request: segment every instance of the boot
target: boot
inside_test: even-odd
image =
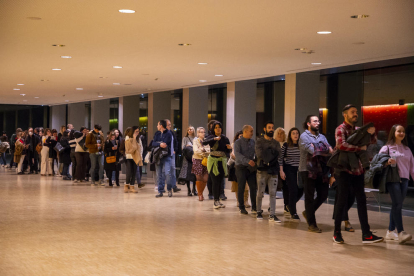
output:
[[[201,181],[196,181],[196,184],[198,192],[199,197],[199,201],[203,201],[202,192],[203,188],[203,184],[205,184]]]
[[[192,196],[190,185],[190,182],[189,181],[187,182],[188,196]]]
[[[128,191],[131,193],[138,193],[138,191],[134,189],[134,185],[129,185],[130,190]]]
[[[244,192],[244,200],[245,208],[249,208],[251,207],[248,203],[249,192],[250,191],[246,190]]]
[[[129,192],[130,185],[129,184],[125,184],[124,187],[124,192],[127,193]]]

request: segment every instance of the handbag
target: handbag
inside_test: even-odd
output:
[[[118,164],[122,164],[125,163],[125,156],[121,155],[123,156],[120,156],[118,160]]]
[[[42,150],[43,147],[41,143],[38,143],[35,149],[38,154],[40,154]]]
[[[57,142],[54,148],[56,151],[60,153],[60,152],[64,150],[64,147],[58,142]]]
[[[207,157],[203,157],[201,164],[206,167],[207,167],[208,159]]]
[[[398,166],[397,163],[395,167],[389,166],[388,166],[386,174],[386,183],[390,183],[401,182],[401,179],[399,175],[398,168]],[[388,151],[388,155],[390,155],[389,152],[389,148],[387,145]]]
[[[115,163],[116,161],[116,156],[109,156],[107,157],[106,158],[106,162],[109,164]]]

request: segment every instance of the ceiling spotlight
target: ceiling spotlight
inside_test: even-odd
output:
[[[333,32],[327,31],[319,31],[316,33],[321,34],[330,34]]]
[[[69,59],[73,57],[69,56],[61,56],[61,58],[64,58]]]
[[[201,65],[207,65],[209,63],[205,63],[201,62],[197,64]]]
[[[122,68],[122,66],[113,66],[113,68],[118,69]]]
[[[58,47],[65,47],[65,45],[55,44],[51,46]]]
[[[122,9],[118,11],[121,13],[124,13],[131,14],[136,12],[133,10],[126,9]]]
[[[21,85],[21,86],[25,84],[18,84],[16,85]]]
[[[76,88],[76,90],[83,90],[83,88]]]
[[[69,100],[65,100],[65,102],[69,102]]]
[[[177,44],[180,46],[190,46],[192,44],[188,44],[187,43],[183,44]]]
[[[364,15],[355,15],[351,16],[351,18],[356,19],[364,18],[368,18],[369,16],[370,15],[366,15],[362,14]]]
[[[217,77],[223,77],[223,75],[214,75]]]
[[[15,88],[12,90],[19,91],[21,89]]]
[[[199,82],[207,82],[207,80],[199,80]]]
[[[52,70],[56,71],[60,71],[62,69],[58,68],[53,68]]]
[[[313,65],[321,65],[323,63],[310,63]]]
[[[100,95],[98,97],[102,98],[104,96]]]
[[[120,83],[113,83],[113,85],[120,85]]]
[[[21,96],[25,96],[27,94],[20,94]]]
[[[35,97],[33,98],[38,99],[40,97]]]

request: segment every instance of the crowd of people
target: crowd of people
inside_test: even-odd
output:
[[[231,190],[235,195],[240,214],[248,215],[248,207],[258,220],[264,220],[263,199],[265,194],[269,195],[268,221],[282,223],[276,215],[276,193],[279,187],[283,190],[283,213],[289,216],[293,223],[301,220],[296,207],[303,194],[305,210],[301,213],[308,226],[308,232],[322,233],[316,221],[316,212],[328,196],[329,186],[335,187],[336,191],[333,219],[335,228],[332,239],[336,243],[344,243],[341,231],[342,222],[346,223],[344,231],[355,232],[347,216],[356,199],[359,220],[361,225],[363,243],[382,242],[384,238],[374,235],[368,222],[367,205],[364,187],[373,181],[374,175],[380,175],[381,191],[389,191],[392,201],[389,228],[385,236],[385,240],[398,240],[401,244],[411,240],[412,236],[403,229],[402,206],[406,194],[410,175],[414,180],[414,162],[403,125],[394,125],[390,131],[388,141],[372,159],[367,156],[367,146],[376,143],[377,137],[374,125],[368,124],[360,128],[356,127],[358,120],[357,108],[353,105],[347,105],[342,109],[344,121],[335,131],[336,145],[332,146],[319,130],[320,123],[318,115],[307,115],[303,125],[304,132],[295,127],[286,133],[283,128],[278,128],[270,121],[263,126],[263,135],[255,140],[253,136],[254,128],[246,124],[231,141],[225,136],[221,122],[212,119],[206,127],[189,127],[181,144],[183,160],[179,176],[176,176],[176,155],[179,149],[179,141],[168,119],[159,121],[152,141],[148,145],[145,133],[136,126],[127,128],[123,135],[117,128],[104,135],[98,123],[92,130],[82,127],[76,131],[70,123],[67,127],[62,126],[59,133],[55,129],[29,128],[26,132],[18,128],[9,141],[5,133],[1,138],[0,154],[5,165],[4,148],[9,148],[13,156],[9,168],[17,164],[16,172],[20,175],[25,173],[36,174],[40,171],[42,177],[55,175],[55,162],[58,175],[75,183],[90,181],[92,186],[105,185],[104,170],[110,186],[120,186],[119,173],[124,162],[126,170],[126,180],[124,184],[124,193],[137,193],[135,182],[142,188],[141,179],[144,161],[154,171],[156,198],[162,198],[166,192],[169,197],[180,190],[176,181],[187,184],[188,196],[198,196],[198,201],[204,201],[204,189],[208,188],[208,198],[213,200],[213,209],[224,209],[226,177],[232,183]]]

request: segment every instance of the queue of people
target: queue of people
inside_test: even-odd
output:
[[[388,140],[371,162],[367,157],[367,147],[377,141],[375,128],[372,123],[359,128],[355,126],[358,121],[357,107],[349,104],[342,109],[344,121],[335,131],[336,145],[331,146],[325,136],[319,132],[320,121],[317,115],[308,115],[303,124],[304,132],[293,126],[286,135],[284,128],[275,128],[274,122],[267,122],[263,127],[263,136],[254,141],[253,137],[254,129],[249,125],[243,126],[242,130],[236,133],[232,143],[224,134],[221,122],[214,120],[209,122],[207,128],[190,126],[182,142],[183,162],[178,179],[187,185],[188,196],[198,196],[198,201],[204,201],[204,191],[206,187],[214,209],[223,209],[227,198],[224,193],[225,178],[231,181],[240,214],[248,215],[248,207],[258,220],[264,220],[263,199],[265,194],[269,195],[268,221],[278,223],[282,222],[276,215],[276,191],[281,187],[283,191],[283,213],[291,218],[291,222],[300,222],[301,218],[297,212],[297,204],[304,194],[305,210],[301,213],[308,226],[308,232],[322,233],[317,223],[316,212],[327,198],[330,185],[336,187],[333,242],[340,244],[344,243],[341,226],[345,221],[345,231],[356,232],[349,221],[348,212],[356,200],[359,220],[361,225],[363,244],[381,242],[384,238],[375,235],[371,229],[368,221],[367,204],[364,187],[375,173],[380,173],[384,191],[389,191],[392,202],[389,227],[384,239],[404,243],[413,238],[403,228],[402,205],[406,195],[410,176],[414,179],[414,160],[402,125],[393,125]],[[13,155],[9,167],[16,163],[18,175],[28,170],[30,174],[41,172],[41,176],[61,175],[64,180],[72,180],[76,183],[90,180],[91,186],[105,185],[104,170],[110,186],[120,186],[119,173],[124,162],[126,169],[125,193],[137,193],[135,182],[142,188],[141,179],[144,157],[155,169],[156,198],[162,198],[166,192],[170,198],[178,191],[175,161],[179,143],[176,135],[171,129],[171,122],[167,119],[157,122],[157,130],[147,149],[146,138],[137,126],[126,128],[124,135],[117,129],[108,132],[105,138],[98,123],[90,130],[82,126],[77,132],[71,124],[61,128],[59,135],[55,129],[29,128],[26,132],[18,128],[9,141],[4,133],[1,139],[0,150],[9,147]],[[53,168],[56,160],[58,172]],[[70,164],[73,170],[69,174]]]

